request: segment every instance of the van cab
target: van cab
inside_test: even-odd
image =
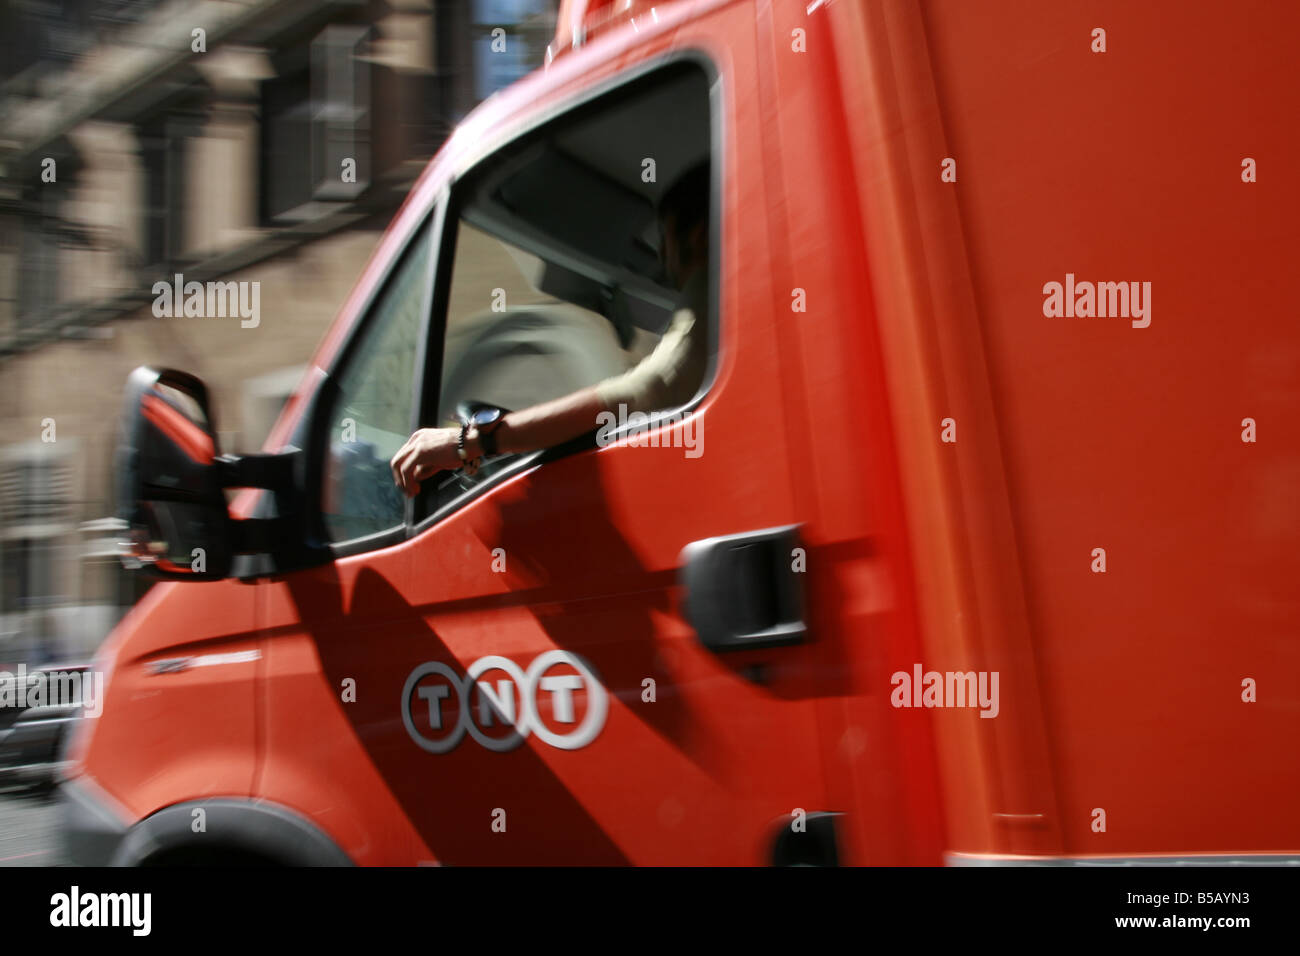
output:
[[[1094,15],[1080,5],[946,4],[922,0],[577,0],[564,6],[547,67],[479,106],[435,157],[388,230],[259,456],[222,455],[205,383],[178,370],[142,367],[127,382],[118,478],[132,561],[161,578],[98,652],[107,687],[102,716],[81,721],[62,788],[71,854],[80,863],[269,862],[287,864],[909,864],[1221,859],[1252,861],[1300,855],[1296,762],[1278,759],[1297,729],[1297,571],[1296,461],[1300,348],[1284,286],[1293,255],[1295,127],[1235,107],[1251,89],[1290,116],[1273,76],[1300,18],[1286,6],[1234,23],[1159,23],[1151,10],[1115,12],[1108,52],[1095,52]],[[523,409],[630,369],[654,348],[677,303],[659,264],[656,204],[678,175],[710,163],[709,368],[685,406],[624,417],[569,443],[430,478],[411,500],[397,491],[388,460],[415,429],[449,422],[466,401]],[[1202,28],[1219,37],[1215,75],[1197,67]],[[1259,181],[1242,181],[1242,157],[1258,158]]]

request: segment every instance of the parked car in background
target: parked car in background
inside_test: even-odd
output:
[[[56,702],[19,707],[0,707],[0,788],[52,788],[58,779],[63,749],[71,727],[84,713],[80,680],[64,681],[68,675],[89,675],[90,667],[85,663],[46,666],[28,671],[25,676],[52,683],[56,679],[74,692],[71,700],[65,697]],[[19,679],[11,673],[6,681],[13,682]]]

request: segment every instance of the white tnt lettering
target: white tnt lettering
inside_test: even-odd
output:
[[[579,689],[584,685],[580,676],[576,675],[549,676],[541,679],[540,684],[542,689],[552,693],[552,707],[555,719],[559,722],[572,724],[575,720],[575,710],[571,691]]]
[[[480,695],[478,706],[479,724],[485,727],[494,725],[494,715],[501,717],[505,724],[514,724],[516,720],[515,705],[513,690],[514,683],[507,679],[497,680],[497,690],[494,694],[490,684],[485,681],[476,682]]]
[[[402,719],[409,736],[419,747],[431,753],[445,753],[456,747],[467,733],[485,748],[504,753],[521,745],[530,734],[556,749],[575,750],[589,745],[602,730],[608,711],[608,695],[590,666],[579,656],[563,650],[550,650],[535,658],[526,672],[508,658],[492,654],[474,661],[462,675],[443,662],[433,661],[418,665],[407,678],[402,691]],[[551,729],[538,715],[538,690],[549,692],[553,720],[559,724],[578,724],[562,733]],[[440,735],[430,736],[415,725],[413,700],[418,698],[427,702],[429,727]],[[458,701],[452,726],[444,728],[442,700],[450,698],[453,687]],[[580,722],[577,716],[575,692],[585,690],[586,710]],[[505,672],[510,677],[491,682],[477,678],[493,670]],[[483,729],[498,723],[510,729],[503,736],[486,734]],[[547,675],[548,670],[563,664],[578,673]],[[478,689],[477,721],[471,716],[470,695]],[[436,675],[447,682],[423,686],[421,681]],[[517,708],[515,694],[516,687],[520,696]]]
[[[440,701],[449,695],[449,687],[445,685],[421,686],[417,692],[418,696],[428,703],[429,722],[434,729],[442,729]]]

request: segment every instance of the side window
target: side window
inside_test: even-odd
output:
[[[599,302],[570,290],[555,288],[547,280],[548,263],[506,239],[489,233],[462,219],[458,231],[444,342],[438,409],[439,421],[451,421],[460,400],[485,401],[509,409],[521,409],[562,396],[625,370],[630,359],[612,322],[599,312]],[[568,300],[559,294],[568,291]]]
[[[374,303],[358,340],[345,358],[345,364],[337,379],[339,395],[329,414],[329,447],[323,472],[322,505],[324,524],[331,541],[338,543],[391,529],[404,523],[404,500],[394,483],[388,462],[409,436],[412,424],[417,351],[428,302],[430,228],[427,223],[411,244]]]
[[[665,267],[661,202],[676,182],[706,180],[711,155],[709,82],[699,64],[682,62],[657,71],[577,108],[484,161],[457,184],[448,216],[453,222],[445,248],[453,249],[440,354],[421,413],[424,425],[452,425],[459,402],[486,402],[515,412],[623,375],[651,355],[680,307],[692,302],[702,340],[709,336],[709,266],[697,269],[690,284]],[[472,478],[459,471],[424,483],[416,517],[425,517],[518,461],[503,455],[485,462]],[[704,226],[702,243],[708,258],[710,195],[691,194]]]

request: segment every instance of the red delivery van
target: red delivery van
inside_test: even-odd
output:
[[[162,578],[103,644],[104,710],[73,735],[62,796],[72,857],[81,863],[488,864],[955,864],[1213,860],[1271,862],[1300,858],[1300,765],[1290,756],[1300,725],[1300,342],[1289,284],[1296,260],[1300,87],[1291,81],[1300,6],[1277,4],[887,0],[578,0],[566,3],[546,67],[484,103],[451,135],[397,215],[259,456],[222,456],[204,383],[177,370],[141,367],[128,382],[118,471],[133,560]],[[398,492],[389,461],[415,429],[452,420],[467,401],[521,410],[635,367],[661,340],[677,301],[660,264],[656,207],[682,172],[708,161],[708,367],[697,395],[678,408],[613,415],[580,438],[429,477],[413,498]]]

